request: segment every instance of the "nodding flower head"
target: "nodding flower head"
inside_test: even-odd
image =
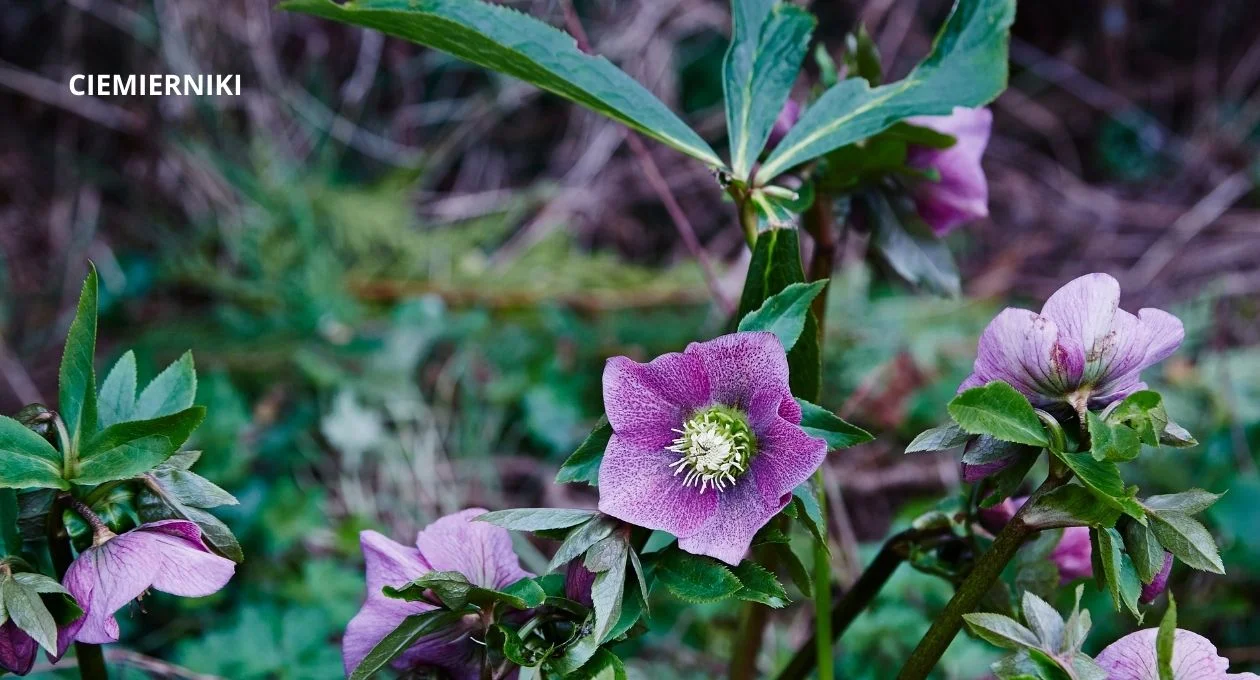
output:
[[[1094,660],[1106,672],[1108,680],[1160,680],[1157,648],[1158,628],[1148,628],[1126,635],[1104,649]],[[1216,648],[1210,640],[1189,630],[1177,629],[1174,634],[1172,661],[1173,680],[1260,680],[1260,676],[1252,673],[1228,673],[1229,660],[1219,655]]]
[[[613,432],[599,471],[600,510],[629,523],[674,534],[683,550],[737,564],[749,548],[753,535],[790,501],[793,489],[818,469],[826,453],[826,442],[809,436],[800,428],[801,412],[788,387],[788,367],[784,349],[772,332],[741,332],[688,346],[684,352],[663,355],[643,365],[621,356],[608,360],[603,377],[604,406]]]
[[[1142,309],[1135,315],[1119,308],[1120,287],[1117,281],[1107,274],[1097,273],[1077,278],[1063,286],[1047,300],[1040,313],[1007,307],[990,323],[981,336],[972,375],[961,384],[960,391],[1001,379],[1022,393],[1037,407],[1067,404],[1079,412],[1087,408],[1100,408],[1147,387],[1139,378],[1142,370],[1170,356],[1184,339],[1182,322],[1167,312],[1151,308]]]
[[[907,122],[954,136],[956,141],[951,147],[941,149],[911,145],[907,153],[907,164],[912,167],[935,172],[938,176],[937,181],[925,180],[914,186],[914,197],[917,211],[937,236],[943,236],[962,225],[988,216],[988,193],[987,180],[980,162],[990,136],[992,117],[990,110],[956,107],[950,115],[911,118]]]

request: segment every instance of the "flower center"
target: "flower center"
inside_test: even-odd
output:
[[[755,439],[744,415],[736,409],[722,405],[715,405],[692,415],[684,424],[681,430],[675,429],[680,435],[667,449],[680,454],[680,458],[669,466],[675,469],[675,475],[684,474],[683,486],[699,485],[702,494],[709,486],[721,492],[746,471],[749,460],[755,452]]]

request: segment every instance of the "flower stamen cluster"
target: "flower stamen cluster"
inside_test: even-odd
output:
[[[681,435],[666,449],[680,454],[680,458],[669,465],[676,476],[685,472],[683,486],[699,485],[701,494],[710,487],[722,492],[747,470],[748,463],[755,451],[755,439],[743,414],[736,409],[723,405],[716,405],[695,414],[685,422],[682,429],[673,429]]]

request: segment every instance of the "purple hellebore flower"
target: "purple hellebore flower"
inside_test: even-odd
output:
[[[965,223],[988,216],[988,190],[986,178],[980,161],[990,136],[992,115],[989,109],[956,107],[950,115],[909,118],[907,122],[953,136],[957,139],[952,146],[942,149],[910,145],[907,154],[907,166],[925,170],[935,170],[939,175],[939,181],[924,181],[915,186],[914,195],[917,211],[939,238]]]
[[[384,586],[399,587],[431,571],[452,571],[460,573],[474,585],[498,589],[533,575],[521,568],[507,530],[487,523],[471,521],[487,510],[474,508],[443,516],[418,533],[413,547],[399,544],[374,531],[361,531],[360,540],[365,559],[368,593],[365,603],[348,625],[343,640],[343,660],[347,675],[360,664],[369,651],[408,616],[435,609],[434,605],[424,602],[409,602],[388,597],[381,592]],[[477,622],[468,621],[460,625],[423,637],[392,663],[399,670],[438,668],[446,671],[453,680],[477,680],[481,669],[475,659],[482,648],[471,637]]]
[[[754,534],[790,502],[793,490],[819,468],[828,450],[825,441],[808,436],[800,427],[801,410],[789,390],[786,354],[776,335],[766,332],[740,332],[689,345],[683,353],[667,353],[643,365],[623,356],[609,358],[603,374],[604,407],[613,432],[599,470],[600,511],[626,522],[674,534],[681,549],[737,565],[748,549]]]
[[[801,106],[796,100],[788,99],[784,104],[775,120],[766,145],[766,151],[772,150],[778,145],[800,118]]]
[[[1158,628],[1148,628],[1126,635],[1104,649],[1094,660],[1107,674],[1108,680],[1159,680],[1157,648]],[[1260,680],[1260,676],[1252,673],[1228,674],[1229,661],[1219,655],[1213,643],[1202,636],[1187,630],[1177,629],[1175,633],[1172,660],[1173,676],[1175,680]]]
[[[67,570],[62,583],[84,611],[84,616],[74,625],[81,626],[74,638],[82,642],[97,644],[115,642],[119,636],[119,628],[113,614],[149,589],[185,597],[203,597],[219,591],[234,575],[235,563],[211,552],[203,541],[200,528],[191,521],[173,519],[144,524],[120,535],[109,532],[98,533],[93,546],[83,551]]]
[[[22,630],[11,620],[7,620],[0,627],[0,670],[18,675],[26,675],[32,669],[38,650],[38,645],[35,640]]]
[[[1149,584],[1144,584],[1141,591],[1140,598],[1140,602],[1144,604],[1149,604],[1155,600],[1158,596],[1166,590],[1168,579],[1170,575],[1173,562],[1173,555],[1166,550],[1162,567]]]
[[[1066,527],[1049,557],[1058,569],[1061,584],[1065,584],[1077,579],[1092,576],[1092,550],[1089,528],[1079,527]],[[1010,498],[991,508],[979,510],[979,523],[990,532],[997,533],[1006,525],[1027,500],[1027,497]]]
[[[1120,292],[1118,281],[1106,274],[1096,273],[1076,278],[1055,292],[1045,303],[1040,314],[1024,309],[1006,308],[990,323],[981,336],[972,374],[960,385],[959,392],[997,380],[1004,381],[1028,397],[1034,406],[1044,407],[1067,403],[1079,413],[1087,408],[1100,408],[1147,387],[1140,379],[1140,371],[1170,356],[1184,339],[1182,322],[1167,312],[1151,308],[1140,309],[1136,316],[1118,307]]]

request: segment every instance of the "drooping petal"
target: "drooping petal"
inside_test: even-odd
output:
[[[1142,588],[1139,600],[1142,604],[1150,604],[1156,599],[1166,590],[1168,581],[1173,563],[1173,556],[1170,552],[1165,552],[1164,562],[1159,572],[1157,573],[1149,584],[1144,584]]]
[[[38,645],[32,637],[22,630],[11,620],[7,620],[0,627],[0,670],[18,675],[26,675],[32,669],[38,650]]]
[[[473,584],[489,588],[500,588],[532,575],[520,567],[519,560],[513,549],[510,535],[506,529],[484,522],[471,521],[476,517],[485,513],[484,509],[472,508],[443,517],[430,524],[417,535],[416,544],[422,558],[432,569],[439,571],[454,571],[463,575]]]
[[[764,499],[753,475],[744,475],[736,484],[719,494],[708,493],[719,497],[716,510],[701,527],[687,536],[679,536],[678,546],[683,550],[695,554],[706,555],[736,566],[748,551],[754,535],[789,503],[792,497],[790,491],[773,503],[767,504]]]
[[[1113,342],[1107,337],[1112,334],[1113,324],[1119,304],[1120,290],[1119,283],[1109,275],[1100,272],[1079,277],[1066,284],[1049,297],[1040,312],[1054,321],[1060,330],[1060,341],[1074,365],[1079,362],[1085,372],[1073,384],[1088,379],[1088,375]]]
[[[202,597],[215,593],[226,585],[234,574],[235,563],[210,551],[203,542],[199,528],[192,522],[166,521],[146,525],[146,529],[137,536],[137,540],[145,540],[151,545],[147,548],[160,557],[160,563],[151,585],[156,590],[183,597]]]
[[[709,381],[711,400],[747,411],[754,395],[762,391],[777,391],[790,400],[790,391],[787,386],[789,369],[785,352],[776,335],[768,332],[740,332],[717,337],[710,341],[691,343],[684,353],[698,359]]]
[[[1061,537],[1050,557],[1058,569],[1061,583],[1066,583],[1079,578],[1084,578],[1092,576],[1092,548],[1089,529],[1085,527],[1074,526],[1065,528]]]
[[[431,569],[421,558],[419,550],[413,547],[402,545],[375,531],[365,530],[360,533],[360,544],[365,560],[368,596],[381,595],[383,587],[387,585],[398,587],[422,575]]]
[[[790,403],[795,409],[797,421],[800,417],[799,407],[790,396],[785,400],[776,392],[760,392],[753,399],[753,406],[749,412],[750,424],[756,438],[757,450],[751,461],[747,475],[755,480],[766,506],[775,505],[784,494],[789,494],[799,485],[805,481],[819,468],[827,454],[827,445],[825,441],[808,435],[796,424],[779,416],[784,403]]]
[[[396,628],[409,615],[433,609],[433,605],[421,602],[408,602],[383,596],[369,594],[366,603],[347,625],[342,642],[343,661],[347,677],[358,666],[375,645]],[[400,665],[407,665],[416,662],[415,655],[409,650],[397,659]],[[392,585],[403,585],[404,581]]]
[[[1075,369],[1075,363],[1060,341],[1061,331],[1052,319],[1026,310],[1007,307],[986,328],[981,337],[973,370],[973,376],[969,381],[981,384],[996,380],[1006,382],[1024,394],[1037,406],[1057,400]]]
[[[649,445],[665,447],[675,436],[674,432],[691,413],[710,402],[710,388],[708,374],[695,358],[679,353],[661,355],[647,364],[637,363],[626,357],[612,357],[606,363],[602,380],[605,411],[613,430],[622,436],[632,438]]]
[[[1158,628],[1148,628],[1126,635],[1104,649],[1094,660],[1108,673],[1108,680],[1159,680],[1156,645]],[[1206,638],[1188,630],[1176,629],[1172,660],[1173,677],[1177,680],[1202,680],[1253,679],[1259,677],[1252,673],[1228,674],[1229,661],[1218,654],[1215,646]]]
[[[1144,308],[1138,311],[1138,318],[1144,333],[1150,340],[1141,368],[1146,368],[1167,358],[1179,347],[1184,338],[1185,333],[1183,323],[1177,317],[1162,310],[1151,308]]]
[[[160,559],[145,550],[149,547],[146,541],[136,541],[133,535],[139,530],[133,530],[112,539],[98,547],[87,548],[69,567],[62,582],[84,611],[83,624],[76,637],[78,641],[95,644],[117,642],[120,630],[113,614],[142,594],[151,584],[160,564]]]
[[[660,448],[649,447],[615,434],[610,439],[599,469],[600,511],[629,523],[648,528],[666,531],[681,538],[692,534],[713,515],[717,507],[719,494],[711,489],[703,493],[698,486],[683,486],[683,476],[668,466],[677,460],[679,454]]]
[[[956,138],[955,145],[944,149],[910,146],[907,155],[907,165],[925,170],[935,170],[939,177],[938,181],[922,181],[915,188],[914,196],[917,211],[938,236],[943,236],[961,225],[988,216],[988,187],[981,160],[991,132],[992,116],[990,110],[956,107],[950,116],[914,117],[907,122],[931,128]]]

